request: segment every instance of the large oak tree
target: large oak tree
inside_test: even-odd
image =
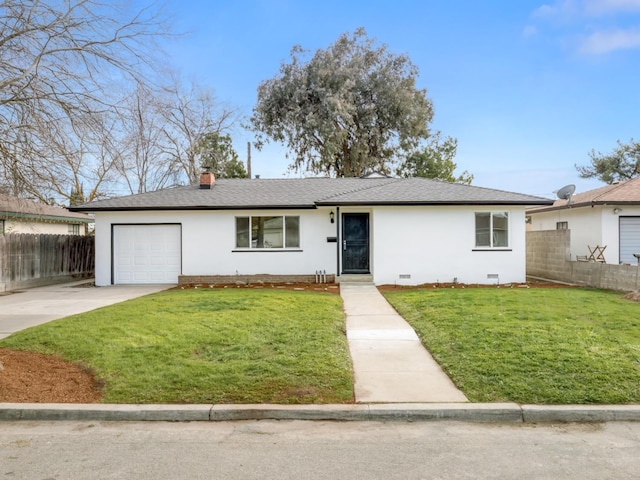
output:
[[[290,63],[282,63],[278,76],[259,84],[258,99],[251,120],[259,148],[267,141],[281,142],[287,146],[293,159],[292,169],[339,176],[360,176],[369,171],[391,172],[393,163],[417,147],[420,142],[428,137],[434,109],[425,89],[415,87],[418,71],[407,56],[391,53],[385,45],[378,45],[367,36],[364,29],[358,29],[353,35],[343,34],[327,49],[318,51],[311,57],[299,46],[293,47]]]

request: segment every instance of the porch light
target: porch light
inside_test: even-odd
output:
[[[623,210],[620,208],[614,208],[613,213],[617,215],[618,214]]]
[[[330,211],[330,222],[333,224],[335,221],[335,216],[333,211]]]

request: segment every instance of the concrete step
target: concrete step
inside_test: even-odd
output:
[[[373,284],[373,275],[369,274],[344,274],[336,277],[336,283],[354,283]]]

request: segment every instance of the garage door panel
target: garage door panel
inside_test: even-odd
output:
[[[181,225],[115,225],[113,229],[114,247],[114,283],[118,284],[167,283],[177,283],[178,276],[181,272]]]
[[[165,258],[161,256],[154,256],[150,257],[150,265],[155,266],[163,266],[165,263]],[[166,263],[169,264],[168,260]]]
[[[640,254],[640,217],[620,217],[619,221],[620,247],[620,262],[623,263],[636,264],[637,260],[633,254]]]
[[[181,264],[181,260],[180,257],[176,256],[174,257],[165,257],[165,262],[167,265],[178,266]]]
[[[122,273],[120,276],[120,282],[118,283],[132,283],[131,280],[132,280],[131,276],[127,273]]]

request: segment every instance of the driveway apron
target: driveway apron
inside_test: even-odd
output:
[[[71,315],[81,313],[170,288],[173,285],[116,285],[103,287],[81,286],[88,284],[87,280],[76,282],[26,289],[0,295],[0,339],[4,338],[17,331]]]
[[[355,376],[355,397],[357,403],[368,403],[387,402],[391,403],[414,402],[468,402],[467,398],[453,383],[421,343],[414,330],[393,308],[372,284],[341,283],[340,288],[345,310],[347,335]]]

